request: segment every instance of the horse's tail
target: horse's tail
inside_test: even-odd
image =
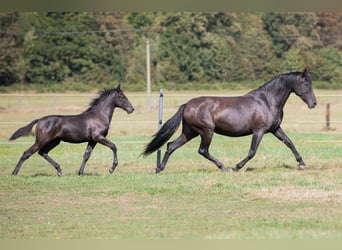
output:
[[[152,153],[158,149],[167,142],[176,131],[178,128],[182,120],[184,108],[185,108],[185,104],[181,105],[175,115],[169,119],[153,137],[154,137],[150,143],[146,145],[142,154],[146,156]]]
[[[39,120],[40,119],[35,119],[37,120],[33,120],[32,122],[25,126],[21,128],[20,128],[16,131],[15,132],[9,139],[9,140],[13,140],[17,139],[17,138],[22,136],[27,135],[31,132],[32,128]]]

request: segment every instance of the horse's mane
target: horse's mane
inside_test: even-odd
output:
[[[103,101],[107,97],[113,93],[116,89],[114,88],[110,89],[104,89],[98,92],[98,97],[94,98],[90,103],[88,109],[83,112],[84,113],[90,112],[91,111],[98,107]]]
[[[256,91],[261,91],[266,90],[270,87],[276,86],[283,87],[285,82],[293,82],[298,75],[302,73],[300,72],[291,72],[289,73],[279,74],[256,89],[251,91],[250,93]]]

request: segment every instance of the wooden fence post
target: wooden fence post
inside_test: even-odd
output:
[[[329,130],[330,130],[330,103],[326,104],[326,129]]]

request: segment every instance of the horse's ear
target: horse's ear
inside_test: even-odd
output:
[[[305,68],[303,72],[302,73],[302,77],[304,77],[309,74],[309,68]]]
[[[117,89],[120,90],[121,88],[121,84],[118,84]]]

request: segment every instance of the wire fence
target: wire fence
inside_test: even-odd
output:
[[[16,129],[26,124],[35,118],[44,116],[50,114],[77,114],[83,111],[87,108],[89,103],[95,96],[94,94],[42,94],[17,93],[13,94],[0,94],[0,137],[6,137]],[[337,132],[342,132],[342,94],[337,91],[328,92],[316,93],[318,105],[314,110],[308,110],[305,104],[296,95],[291,95],[284,109],[284,118],[282,127],[287,130],[297,132],[312,132],[326,130],[326,104],[330,104],[329,130]],[[145,93],[127,93],[127,96],[135,108],[135,112],[131,115],[127,115],[125,112],[119,111],[115,113],[111,125],[111,131],[119,131],[120,134],[124,135],[133,133],[150,135],[157,131],[158,123],[159,93],[153,92],[149,96]],[[163,114],[164,120],[166,120],[175,113],[179,106],[194,97],[204,95],[213,96],[217,96],[217,93],[195,92],[191,93],[187,92],[182,93],[166,92],[164,94]],[[244,93],[236,91],[231,95],[220,95],[223,96],[237,96]],[[151,109],[147,108],[149,103],[151,104]]]

